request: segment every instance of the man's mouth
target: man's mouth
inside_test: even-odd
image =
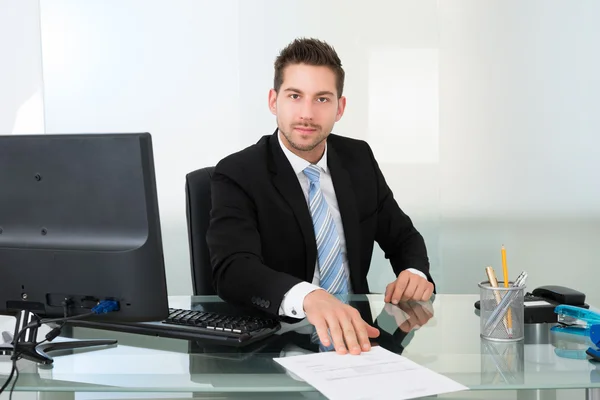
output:
[[[297,126],[293,128],[302,133],[311,133],[316,131],[316,128],[307,127],[301,126]]]

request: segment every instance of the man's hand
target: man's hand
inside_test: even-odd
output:
[[[413,300],[420,301],[428,301],[433,293],[433,284],[420,276],[404,269],[395,281],[387,285],[385,293],[384,301],[390,303],[397,304],[401,301]]]
[[[410,301],[412,302],[401,302],[396,306],[389,304],[385,304],[384,309],[388,315],[393,316],[398,326],[403,332],[408,333],[413,330],[415,330],[426,324],[433,316],[433,310],[430,303],[425,303]]]
[[[315,290],[306,296],[303,304],[305,313],[309,322],[314,326],[321,342],[325,346],[331,345],[329,337],[328,329],[333,340],[333,344],[338,354],[345,354],[349,351],[352,354],[357,355],[364,351],[369,351],[371,347],[369,339],[379,336],[379,330],[367,324],[361,317],[359,312],[352,307],[342,302],[324,290]]]

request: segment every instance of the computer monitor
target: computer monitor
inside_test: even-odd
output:
[[[69,299],[69,315],[88,313],[101,300],[116,300],[120,306],[117,311],[94,317],[98,320],[137,321],[156,321],[168,317],[168,305],[151,135],[147,133],[131,134],[82,134],[12,135],[0,136],[0,314],[14,314],[24,310],[42,317],[62,317],[64,312],[64,300]]]

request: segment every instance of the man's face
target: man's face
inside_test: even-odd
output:
[[[283,72],[283,82],[277,94],[272,88],[269,94],[269,106],[272,113],[276,115],[278,128],[283,135],[282,141],[291,151],[305,159],[318,159],[322,156],[325,146],[325,140],[330,133],[335,123],[341,119],[347,100],[343,97],[338,99],[336,87],[336,75],[330,68],[323,66],[314,66],[303,64],[294,64],[286,67]]]

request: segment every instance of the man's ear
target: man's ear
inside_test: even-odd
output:
[[[346,97],[342,96],[338,99],[338,105],[335,122],[338,122],[342,117],[344,113],[346,105]]]
[[[277,102],[276,104],[277,97],[277,93],[274,89],[270,89],[268,97],[268,103],[269,109],[273,115],[277,115]]]

